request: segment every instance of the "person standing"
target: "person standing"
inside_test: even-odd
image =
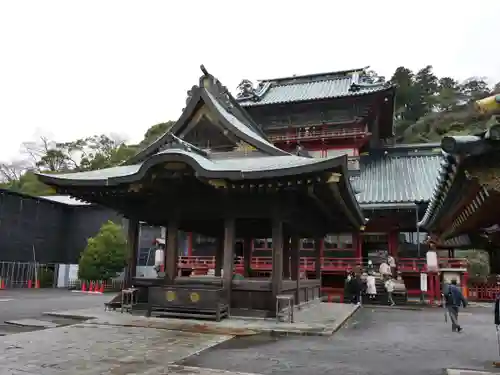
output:
[[[369,272],[366,278],[366,293],[371,301],[375,299],[377,294],[375,277],[372,272]]]
[[[351,273],[349,278],[347,282],[348,284],[348,289],[350,298],[350,302],[353,304],[358,304],[360,301],[360,284],[358,279],[354,273]]]
[[[391,275],[391,269],[389,265],[386,261],[384,261],[380,264],[379,271],[380,275],[384,278],[386,279],[387,277]]]
[[[467,302],[460,289],[457,285],[457,280],[453,279],[450,284],[445,287],[443,291],[444,297],[445,302],[452,325],[452,331],[460,333],[462,329],[458,322],[458,318],[459,310],[460,306],[467,307]]]
[[[388,297],[388,301],[391,307],[395,305],[395,303],[393,299],[393,294],[395,286],[395,284],[391,276],[387,276],[387,280],[385,282],[385,286],[387,293]]]
[[[388,255],[387,259],[387,263],[389,266],[391,271],[391,275],[394,277],[396,277],[396,263],[395,259],[392,255]]]

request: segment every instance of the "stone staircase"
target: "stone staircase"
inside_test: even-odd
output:
[[[374,299],[370,299],[367,294],[362,296],[362,301],[364,304],[385,305],[389,305],[388,298],[388,294],[385,287],[384,282],[381,277],[378,273],[375,277],[375,282],[377,293],[376,297]],[[398,305],[407,304],[407,295],[405,286],[404,281],[400,280],[394,280],[395,284],[395,289],[393,293],[393,298],[394,302]]]
[[[366,304],[379,305],[389,305],[388,298],[388,294],[385,288],[384,282],[382,278],[379,273],[374,273],[375,278],[375,282],[377,293],[374,299],[370,299],[368,295],[362,294],[362,303]],[[394,280],[395,284],[395,289],[393,293],[393,298],[394,302],[398,305],[404,305],[408,303],[406,287],[403,280]],[[344,295],[344,300],[348,301],[350,296]]]

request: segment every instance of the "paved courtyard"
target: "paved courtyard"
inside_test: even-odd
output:
[[[79,293],[73,293],[67,290],[47,289],[9,289],[5,290],[0,290],[0,336],[29,331],[37,329],[33,327],[23,327],[6,324],[9,321],[27,321],[25,319],[49,321],[47,326],[50,326],[50,321],[57,321],[58,324],[66,324],[75,323],[78,321],[66,321],[55,319],[49,319],[43,316],[43,312],[74,308],[97,308],[102,309],[104,302],[108,301],[113,295],[90,295]]]
[[[478,369],[491,369],[491,361],[499,359],[491,309],[477,307],[465,310],[460,319],[465,329],[462,334],[452,333],[449,325],[445,325],[442,309],[425,309],[421,311],[401,310],[382,308],[364,308],[358,312],[350,322],[331,337],[288,337],[274,338],[266,336],[237,338],[189,359],[183,363],[188,365],[273,375],[282,374],[310,375],[331,374],[335,373],[347,375],[355,374],[414,375],[422,375],[443,374],[446,368]]]
[[[86,375],[111,374],[115,375],[136,374],[164,374],[168,365],[229,339],[230,336],[199,334],[140,327],[123,327],[80,324],[73,326],[4,336],[0,346],[0,375]]]

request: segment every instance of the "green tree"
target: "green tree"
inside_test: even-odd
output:
[[[172,127],[175,123],[175,121],[168,121],[166,122],[157,124],[152,126],[148,129],[144,135],[144,139],[140,142],[139,147],[140,148],[144,148],[148,146],[158,139],[159,138]]]
[[[457,105],[459,98],[459,86],[457,81],[450,77],[443,77],[439,79],[438,88],[437,103],[440,110],[445,111],[451,110],[453,108]]]
[[[400,66],[396,70],[390,80],[397,88],[397,93],[395,101],[396,116],[401,120],[409,120],[408,116],[410,107],[414,94],[413,86],[414,84],[414,77],[413,73],[410,69]]]
[[[480,77],[472,77],[463,82],[460,86],[460,90],[464,100],[470,103],[476,100],[484,98],[490,95],[491,91],[485,79]]]
[[[122,271],[126,264],[126,260],[127,246],[125,237],[121,226],[109,220],[107,223],[103,224],[96,236],[88,239],[87,245],[80,258],[79,265],[78,276],[80,280],[108,280],[117,276],[118,273]]]
[[[78,150],[82,156],[78,170],[93,170],[117,166],[135,154],[137,150],[135,146],[129,146],[122,140],[112,138],[105,135],[97,135],[66,144],[67,149],[74,150]]]
[[[412,110],[417,119],[432,111],[436,103],[435,95],[438,89],[438,77],[433,73],[433,69],[432,65],[427,65],[427,66],[419,70],[415,76],[415,84],[414,89],[415,93],[413,97]]]

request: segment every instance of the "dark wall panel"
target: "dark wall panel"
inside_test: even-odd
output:
[[[35,250],[36,260],[44,263],[60,261],[63,250],[64,236],[60,235],[64,232],[64,215],[61,205],[46,201],[4,192],[0,192],[0,261],[19,261],[24,262],[33,261],[33,246]]]
[[[71,206],[66,208],[65,218],[69,224],[66,238],[65,238],[64,258],[61,262],[74,264],[78,262],[81,253],[86,247],[88,238],[92,237],[98,232],[102,225],[109,220],[116,222],[117,224],[121,224],[122,218],[113,211],[99,206]]]

